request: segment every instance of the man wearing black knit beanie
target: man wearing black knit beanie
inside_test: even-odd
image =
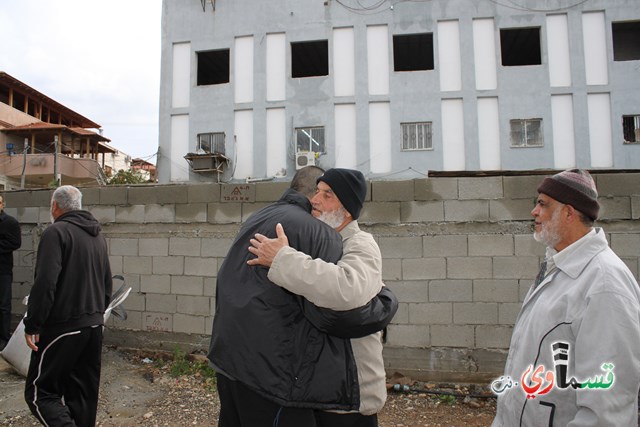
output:
[[[534,218],[534,239],[547,247],[546,256],[536,279],[527,293],[513,329],[510,349],[506,364],[504,376],[492,383],[492,388],[498,395],[497,413],[492,426],[576,425],[621,426],[637,425],[638,407],[637,397],[640,386],[640,289],[628,267],[609,247],[604,230],[594,226],[600,207],[595,183],[588,171],[573,169],[545,178],[539,186],[536,204],[531,213]]]
[[[334,168],[326,171],[317,181],[317,192],[311,201],[313,208],[312,214],[338,231],[343,238],[343,256],[337,264],[328,263],[311,257],[288,246],[288,239],[280,223],[276,228],[277,239],[269,239],[259,233],[251,240],[252,246],[248,250],[258,257],[249,261],[250,265],[270,266],[268,277],[274,283],[294,293],[302,296],[317,306],[342,311],[362,306],[382,289],[382,263],[380,250],[372,235],[359,229],[358,221],[367,193],[367,184],[362,173],[356,170]],[[356,340],[351,340],[354,356],[358,370],[360,394],[360,406],[358,411],[342,413],[316,411],[316,425],[320,427],[377,427],[377,413],[384,405],[386,398],[385,373],[382,355],[382,334],[379,332]]]

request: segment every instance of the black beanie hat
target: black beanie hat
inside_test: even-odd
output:
[[[600,207],[597,200],[598,195],[594,180],[587,171],[578,169],[566,170],[549,178],[545,178],[537,189],[539,193],[543,193],[564,204],[568,204],[572,206],[577,210],[583,213],[591,219],[595,221],[598,216]]]
[[[366,197],[367,187],[366,181],[362,173],[358,170],[335,168],[326,170],[317,180],[317,182],[324,181],[336,195],[344,207],[351,215],[354,220],[358,218],[362,209],[364,201]]]

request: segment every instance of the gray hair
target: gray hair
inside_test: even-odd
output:
[[[317,166],[306,166],[296,172],[291,183],[290,188],[299,192],[310,198],[314,196],[317,188],[317,179],[324,173],[323,169]]]
[[[79,189],[73,186],[69,185],[65,185],[57,188],[54,192],[52,196],[51,203],[55,202],[57,204],[58,208],[65,212],[82,209],[82,194]]]

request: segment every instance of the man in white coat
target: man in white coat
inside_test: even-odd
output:
[[[311,257],[288,246],[287,236],[279,223],[276,229],[277,239],[269,239],[259,233],[251,240],[252,246],[248,249],[258,257],[247,262],[251,265],[270,266],[268,277],[274,283],[294,293],[302,296],[317,306],[338,310],[347,310],[363,306],[382,290],[382,262],[380,250],[372,235],[359,229],[357,221],[365,200],[367,186],[363,174],[356,170],[334,168],[328,170],[318,178],[316,195],[311,199],[313,215],[334,228],[341,234],[343,241],[343,255],[336,265]],[[358,412],[316,412],[317,425],[324,427],[377,427],[377,413],[384,405],[386,398],[385,373],[382,352],[381,331],[365,337],[351,340],[352,347],[357,367],[361,404]]]
[[[640,384],[640,289],[630,270],[609,247],[603,229],[593,226],[599,211],[595,182],[587,171],[574,169],[565,171],[545,179],[538,188],[539,197],[532,213],[535,223],[534,239],[547,246],[545,261],[536,280],[526,296],[514,327],[504,375],[491,384],[498,397],[497,413],[492,426],[636,426],[638,413],[637,401]]]

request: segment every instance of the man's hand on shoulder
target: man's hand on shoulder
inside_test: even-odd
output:
[[[258,257],[247,261],[247,264],[252,265],[260,265],[270,267],[276,255],[280,249],[288,245],[288,239],[281,224],[279,222],[276,226],[276,232],[277,236],[275,239],[271,239],[261,234],[256,234],[254,239],[250,240],[251,245],[248,250]]]

